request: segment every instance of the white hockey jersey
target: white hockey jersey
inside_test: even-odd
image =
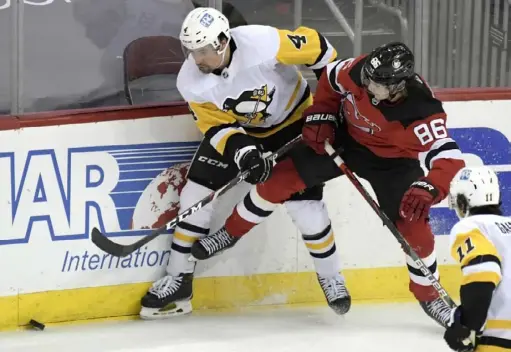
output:
[[[493,282],[496,286],[488,313],[483,336],[496,339],[497,343],[493,344],[491,351],[500,351],[503,343],[497,339],[505,339],[504,344],[511,346],[511,217],[507,217],[495,215],[474,215],[463,219],[454,226],[450,233],[451,253],[452,257],[462,265],[462,286],[475,282]]]
[[[295,31],[283,30],[268,26],[248,25],[231,29],[231,62],[220,74],[204,74],[198,70],[193,59],[189,57],[184,63],[178,75],[177,86],[182,96],[188,103],[200,130],[210,141],[212,145],[219,153],[223,154],[228,138],[237,133],[246,133],[258,138],[263,138],[272,134],[300,119],[304,110],[312,104],[312,96],[308,85],[296,65],[306,65],[312,69],[321,69],[337,57],[336,51],[325,38],[316,31],[306,27],[299,27]]]

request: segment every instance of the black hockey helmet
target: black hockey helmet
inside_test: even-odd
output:
[[[412,52],[404,43],[398,42],[391,42],[374,49],[367,57],[362,69],[362,81],[366,86],[370,80],[378,84],[384,85],[389,87],[394,86],[414,76],[414,56]]]

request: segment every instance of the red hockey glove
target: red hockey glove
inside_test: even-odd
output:
[[[327,139],[331,143],[333,143],[335,138],[335,131],[337,127],[337,117],[331,114],[317,113],[315,114],[306,115],[305,120],[302,130],[302,135],[303,141],[317,153],[320,154],[327,154],[324,148],[324,144]]]
[[[428,217],[431,206],[439,200],[439,190],[426,179],[428,178],[422,178],[417,181],[413,182],[405,193],[401,201],[399,212],[401,216],[409,221],[419,221]]]

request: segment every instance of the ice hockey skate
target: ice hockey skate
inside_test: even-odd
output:
[[[233,247],[239,239],[228,234],[224,227],[223,227],[215,233],[199,240],[194,243],[191,248],[191,254],[190,261],[199,260],[203,260],[208,259],[215,255],[220,253],[229,248]]]
[[[350,310],[351,304],[351,297],[348,291],[345,283],[344,278],[341,274],[337,274],[331,277],[326,277],[318,275],[318,280],[321,287],[327,300],[327,302],[331,309],[336,313],[340,315],[346,314]]]
[[[446,304],[442,298],[438,298],[434,300],[427,302],[419,302],[420,305],[425,312],[429,316],[440,325],[446,328],[450,318],[451,312],[451,308]]]
[[[168,275],[155,282],[146,294],[141,301],[142,308],[139,315],[143,319],[156,319],[165,318],[171,316],[178,316],[190,313],[192,312],[192,307],[191,300],[193,296],[192,286],[193,282],[193,274],[182,274],[175,276]]]

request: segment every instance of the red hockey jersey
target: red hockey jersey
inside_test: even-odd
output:
[[[457,144],[449,135],[446,126],[446,115],[440,102],[423,79],[417,74],[407,86],[407,96],[393,104],[384,101],[379,101],[367,93],[361,82],[361,71],[366,55],[355,58],[335,61],[328,65],[318,84],[313,105],[307,109],[306,113],[330,113],[339,116],[347,125],[348,133],[359,143],[365,146],[378,156],[385,158],[417,158],[428,171],[428,179],[440,190],[443,199],[448,193],[450,182],[457,171],[465,165]]]

